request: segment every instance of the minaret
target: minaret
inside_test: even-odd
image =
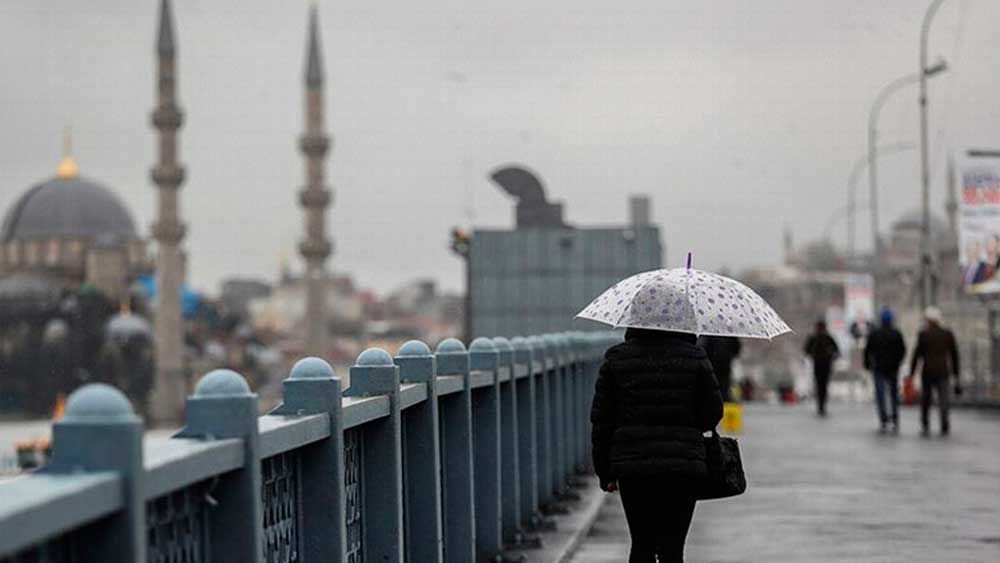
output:
[[[181,288],[185,275],[185,259],[180,245],[185,235],[186,228],[180,217],[178,193],[184,178],[184,170],[177,160],[177,132],[182,123],[182,114],[176,103],[176,50],[170,0],[161,0],[156,50],[158,63],[157,84],[157,106],[150,116],[158,135],[158,164],[151,169],[151,177],[159,194],[156,219],[152,226],[152,236],[157,242],[156,270],[155,337],[156,381],[150,403],[152,416],[157,423],[170,423],[180,419],[186,387],[181,300]]]
[[[316,6],[312,5],[310,12],[305,75],[305,132],[300,139],[300,148],[305,157],[306,186],[299,192],[299,201],[304,210],[304,221],[305,237],[299,245],[300,253],[306,264],[305,281],[306,285],[305,354],[323,356],[326,332],[325,319],[325,291],[326,279],[325,262],[331,252],[331,244],[326,235],[325,212],[331,201],[331,193],[324,184],[324,172],[325,158],[330,145],[329,137],[325,134],[323,123],[323,75]]]

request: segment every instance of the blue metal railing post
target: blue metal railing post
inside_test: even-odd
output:
[[[127,398],[118,390],[104,384],[90,384],[82,387],[70,395],[66,404],[65,417],[53,426],[53,457],[51,463],[41,470],[41,474],[64,474],[101,471],[116,471],[121,478],[124,501],[122,510],[91,528],[78,542],[90,561],[144,561],[146,556],[145,501],[143,494],[143,427],[141,419],[135,415]]]
[[[444,500],[443,504],[444,550],[445,561],[449,563],[468,563],[474,561],[476,556],[473,455],[471,405],[471,390],[469,378],[469,355],[462,343],[456,339],[447,339],[438,345],[435,353],[437,376],[460,376],[464,382],[462,392],[443,397],[439,405],[442,436],[443,470],[442,480]]]
[[[537,437],[536,443],[538,480],[538,501],[541,508],[546,509],[553,501],[552,469],[553,457],[551,437],[551,423],[550,410],[551,404],[549,378],[550,359],[548,349],[548,343],[540,337],[532,337],[528,339],[532,347],[533,355],[533,367],[535,382]]]
[[[563,466],[563,484],[575,473],[576,464],[575,447],[577,439],[577,431],[576,422],[577,418],[576,391],[577,376],[576,369],[576,359],[568,337],[564,334],[559,334],[557,337],[562,354],[563,372],[562,378],[563,382],[562,390],[563,400],[563,443],[562,447],[564,459]]]
[[[413,339],[402,346],[394,360],[399,369],[401,382],[426,385],[428,399],[408,408],[402,415],[405,420],[403,428],[405,445],[403,457],[406,468],[404,487],[406,514],[406,560],[412,562],[441,563],[443,555],[441,463],[439,415],[434,357],[427,345]]]
[[[365,560],[389,563],[400,563],[404,560],[403,549],[403,523],[401,426],[399,392],[400,383],[399,370],[390,354],[378,348],[371,348],[361,353],[350,370],[350,384],[345,393],[346,397],[367,397],[383,395],[389,398],[389,416],[372,421],[361,427],[364,432],[362,442],[364,464],[363,489],[363,535]]]
[[[343,431],[342,394],[341,382],[330,365],[320,358],[310,357],[298,361],[291,370],[289,378],[283,382],[283,403],[272,411],[273,415],[297,416],[327,413],[329,418],[330,437],[300,449],[301,481],[307,489],[301,499],[301,513],[303,559],[307,561],[340,561],[344,559],[346,550]]]
[[[564,451],[565,441],[564,437],[563,400],[563,359],[558,340],[553,334],[548,334],[543,337],[547,344],[548,359],[547,366],[551,366],[548,370],[550,397],[550,442],[552,450],[551,478],[552,494],[556,500],[562,500],[564,489],[564,468],[565,458]]]
[[[513,363],[513,370],[516,375],[523,369],[527,375],[516,379],[518,434],[518,478],[520,494],[520,524],[529,529],[537,529],[540,523],[540,517],[538,497],[537,440],[536,403],[531,344],[524,337],[515,337],[511,342],[514,350]]]
[[[489,338],[477,338],[470,344],[469,353],[471,371],[490,376],[491,384],[472,389],[473,445],[474,455],[476,536],[477,554],[481,560],[492,560],[503,552],[501,490],[502,473],[501,469],[500,388],[498,373],[499,354]]]
[[[520,504],[521,500],[519,470],[519,433],[521,429],[518,406],[517,382],[514,367],[514,350],[511,344],[506,338],[499,337],[492,340],[499,354],[498,377],[500,381],[501,441],[501,484],[503,540],[505,544],[515,546],[523,541],[522,521]]]
[[[210,512],[210,561],[217,562],[260,563],[263,557],[262,528],[261,471],[257,411],[257,395],[252,392],[242,375],[230,370],[215,370],[202,377],[186,404],[186,426],[176,436],[188,438],[215,439],[238,438],[244,441],[244,459],[242,468],[221,477],[217,485],[209,493],[217,504]]]

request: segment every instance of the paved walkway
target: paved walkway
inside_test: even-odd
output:
[[[830,419],[816,419],[808,407],[751,406],[744,412],[745,432],[739,437],[749,480],[749,492],[736,499],[699,503],[687,544],[688,563],[793,562],[911,563],[916,562],[953,563],[1000,562],[1000,414],[975,411],[954,411],[952,437],[919,438],[917,410],[905,409],[901,436],[886,436],[876,433],[874,410],[866,405],[834,405]],[[616,494],[608,498],[585,542],[571,561],[575,563],[619,563],[627,560],[628,536],[619,499]]]

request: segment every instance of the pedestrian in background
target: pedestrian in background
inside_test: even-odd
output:
[[[902,335],[894,325],[894,317],[890,308],[886,307],[881,310],[881,325],[869,333],[864,350],[864,367],[872,372],[875,390],[875,400],[880,423],[880,431],[884,433],[890,429],[894,433],[899,433],[899,401],[898,384],[899,370],[906,355],[906,346]]]
[[[950,401],[948,384],[950,376],[955,376],[955,394],[961,394],[961,387],[958,379],[960,370],[958,349],[954,334],[943,326],[941,311],[936,307],[928,307],[925,312],[925,328],[919,333],[915,350],[911,362],[909,379],[915,377],[918,365],[921,365],[921,413],[922,435],[929,436],[929,413],[934,395],[936,395],[940,412],[940,426],[942,435],[948,435],[950,431],[949,409]]]
[[[698,482],[707,476],[703,433],[714,429],[722,418],[723,403],[711,364],[693,334],[630,328],[625,332],[625,341],[608,349],[597,379],[591,414],[594,468],[603,490],[620,492],[632,541],[629,563],[683,563],[684,545],[694,512]]]
[[[739,338],[728,336],[704,336],[699,338],[698,343],[705,351],[712,365],[716,379],[719,385],[723,401],[731,402],[731,385],[732,363],[739,355],[741,351],[741,344]]]
[[[840,353],[838,345],[829,333],[825,321],[820,320],[816,323],[814,333],[808,338],[804,348],[804,353],[812,359],[817,407],[817,414],[822,417],[827,416],[827,408],[828,386],[832,370],[833,363]]]

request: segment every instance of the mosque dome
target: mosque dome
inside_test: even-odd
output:
[[[894,230],[918,230],[922,229],[923,214],[919,208],[905,213],[892,223]],[[939,216],[932,213],[930,217],[930,225],[932,233],[943,233],[947,231],[948,227],[946,221]]]
[[[138,239],[132,216],[125,205],[112,191],[98,183],[80,176],[75,163],[67,157],[59,167],[59,175],[29,188],[8,210],[0,227],[0,242],[40,239],[65,238],[114,240],[118,243]]]

